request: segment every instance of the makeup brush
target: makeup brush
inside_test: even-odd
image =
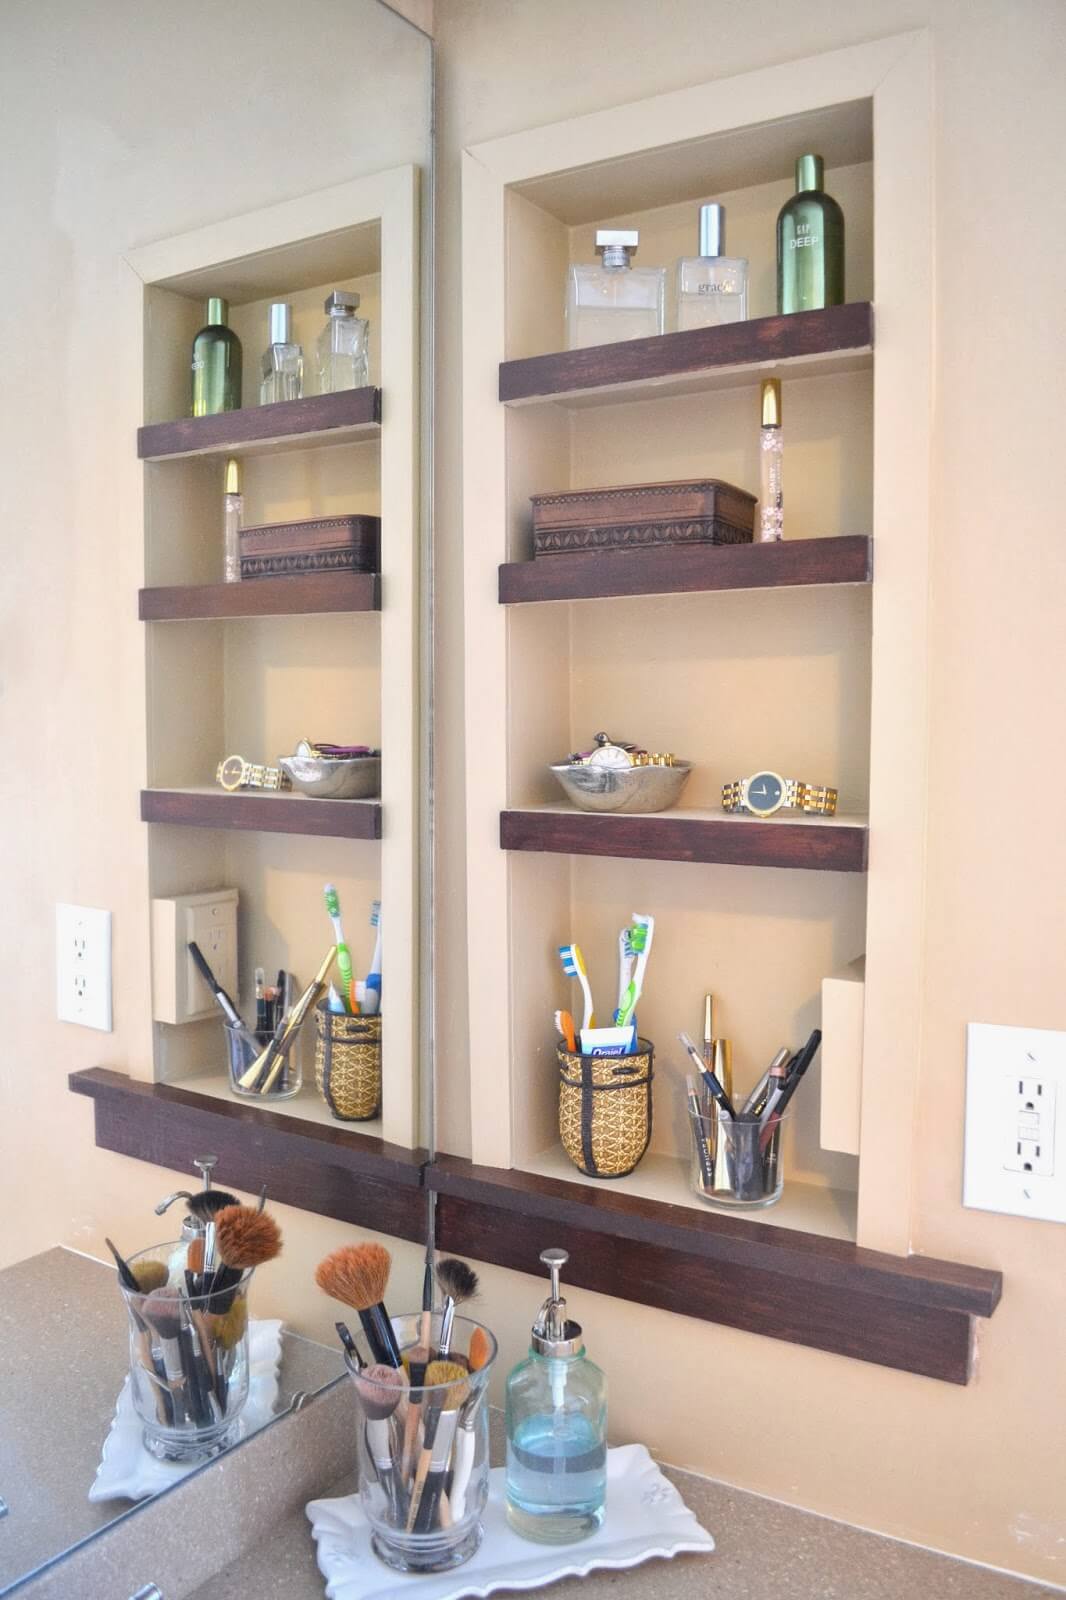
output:
[[[460,1409],[455,1442],[452,1478],[449,1495],[451,1516],[454,1522],[462,1521],[466,1508],[466,1497],[475,1457],[475,1443],[474,1424],[478,1405],[484,1390],[482,1385],[472,1389]],[[481,1326],[476,1326],[471,1336],[468,1358],[470,1372],[475,1373],[485,1367],[491,1358],[492,1346],[489,1336]]]
[[[135,1279],[139,1292],[146,1295],[166,1285],[169,1277],[168,1268],[164,1262],[148,1260],[134,1265],[130,1269]]]
[[[175,1423],[180,1425],[188,1420],[190,1413],[186,1374],[182,1356],[180,1293],[177,1289],[162,1287],[150,1292],[145,1298],[141,1307],[141,1314],[146,1322],[155,1332],[159,1341],[166,1379],[172,1402]]]
[[[315,1271],[316,1284],[328,1295],[357,1311],[376,1362],[398,1368],[403,1365],[396,1337],[384,1305],[384,1298],[391,1267],[391,1254],[383,1247],[373,1242],[359,1245],[338,1247],[321,1261]]]
[[[731,1118],[735,1118],[736,1114],[728,1094],[713,1072],[708,1069],[701,1055],[687,1034],[681,1031],[677,1036],[700,1073],[703,1081],[723,1112]]]
[[[352,1375],[361,1400],[365,1417],[367,1443],[376,1474],[389,1504],[393,1522],[398,1526],[404,1520],[403,1489],[394,1459],[390,1423],[403,1398],[407,1380],[402,1369],[380,1364],[376,1364]]]
[[[366,1365],[358,1349],[347,1325],[343,1320],[338,1320],[334,1325],[344,1351],[352,1366],[360,1371],[364,1369]]]
[[[238,1081],[240,1088],[255,1089],[260,1093],[268,1093],[282,1069],[285,1059],[285,1047],[302,1025],[308,1013],[326,991],[329,973],[336,958],[336,946],[331,946],[315,977],[288,1013],[284,1025],[241,1076]]]
[[[466,1370],[457,1363],[439,1360],[430,1363],[425,1374],[426,1386],[440,1390],[427,1401],[424,1443],[414,1482],[406,1526],[407,1532],[426,1532],[431,1530],[435,1522],[458,1420],[459,1408],[467,1397],[468,1387]]]
[[[417,1345],[406,1352],[406,1361],[411,1389],[405,1421],[401,1470],[405,1483],[413,1466],[417,1435],[422,1409],[422,1388],[425,1382],[425,1373],[433,1354],[428,1343]]]
[[[222,1264],[213,1274],[205,1292],[213,1297],[236,1287],[245,1272],[256,1268],[277,1257],[281,1250],[282,1240],[279,1227],[271,1214],[253,1207],[235,1204],[220,1211],[215,1219],[217,1253]],[[211,1309],[228,1310],[227,1303]]]
[[[436,1278],[444,1298],[437,1354],[438,1361],[446,1359],[450,1350],[456,1307],[477,1295],[478,1279],[476,1273],[463,1262],[455,1258],[443,1258],[436,1264]]]
[[[173,1412],[164,1368],[153,1352],[149,1328],[135,1303],[128,1300],[127,1304],[136,1330],[136,1342],[141,1366],[153,1382],[154,1401],[158,1420],[165,1425],[173,1424]],[[146,1292],[136,1273],[120,1254],[111,1240],[105,1237],[105,1241],[115,1260],[120,1283],[128,1292],[139,1296]],[[167,1280],[167,1270],[163,1264],[147,1262],[143,1266],[158,1268],[159,1282],[152,1282],[146,1287],[155,1289]]]

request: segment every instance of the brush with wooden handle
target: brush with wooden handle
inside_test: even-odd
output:
[[[426,1412],[424,1444],[415,1476],[405,1531],[419,1533],[431,1531],[437,1521],[449,1460],[458,1422],[459,1410],[468,1393],[468,1376],[465,1366],[457,1362],[435,1361],[428,1365],[425,1376],[427,1389],[437,1392],[429,1394],[424,1406]]]

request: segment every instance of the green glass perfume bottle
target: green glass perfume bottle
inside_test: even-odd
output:
[[[192,415],[196,418],[239,409],[241,405],[242,350],[239,338],[227,325],[228,305],[222,297],[212,297],[207,301],[206,324],[195,337],[192,349]]]
[[[790,313],[821,308],[844,303],[844,218],[840,207],[834,199],[823,192],[824,166],[821,155],[807,154],[798,158],[796,164],[796,194],[782,207],[777,224],[777,305],[779,313]]]

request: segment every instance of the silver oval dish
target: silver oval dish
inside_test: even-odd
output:
[[[692,769],[689,762],[677,762],[672,766],[641,766],[620,769],[571,763],[554,764],[550,768],[571,802],[580,809],[593,812],[652,813],[667,810],[676,804]]]
[[[381,755],[334,759],[297,756],[279,758],[279,765],[291,779],[295,788],[312,797],[342,799],[356,799],[375,798],[380,795]]]

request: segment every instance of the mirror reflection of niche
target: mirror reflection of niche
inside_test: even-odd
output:
[[[431,169],[431,48],[427,37],[380,0],[308,0],[298,9],[268,0],[197,9],[180,27],[156,8],[87,8],[58,0],[59,15],[27,10],[11,22],[1,63],[0,130],[11,145],[31,122],[39,131],[38,160],[8,187],[7,216],[22,247],[0,261],[5,303],[18,310],[9,335],[21,370],[20,409],[31,435],[52,442],[48,525],[78,526],[86,550],[108,551],[109,582],[67,588],[73,623],[116,654],[129,616],[131,582],[189,582],[197,544],[221,535],[220,511],[197,488],[204,466],[151,466],[144,474],[173,472],[178,506],[166,531],[170,554],[148,550],[158,569],[138,580],[138,511],[118,516],[103,462],[135,470],[135,430],[165,397],[171,419],[189,414],[187,340],[175,338],[167,376],[143,371],[142,382],[99,386],[85,376],[130,369],[131,340],[116,359],[119,276],[147,242],[165,242],[400,168],[418,168],[425,194]],[[0,1236],[0,1296],[5,1327],[0,1442],[0,1595],[113,1524],[187,1469],[137,1456],[137,1422],[117,1438],[131,1361],[130,1319],[101,1239],[109,1234],[125,1256],[179,1239],[182,1205],[158,1218],[153,1205],[175,1186],[197,1190],[199,1179],[95,1150],[90,1118],[79,1116],[58,1160],[52,1130],[68,1101],[65,1070],[37,1077],[15,1165],[44,1180],[33,1199],[33,1234],[22,1235],[25,1218],[9,1213]],[[197,890],[210,883],[218,833],[183,829],[188,881],[160,886],[160,860],[123,875],[113,888],[115,1029],[96,1058],[82,1032],[52,1021],[51,1059],[82,1067],[101,1059],[134,1077],[150,1077],[151,999],[146,953],[116,930],[144,927],[151,894]],[[266,1267],[251,1280],[248,1318],[264,1374],[253,1372],[238,1439],[270,1423],[285,1429],[294,1396],[313,1396],[341,1380],[340,1349],[316,1344],[266,1317],[270,1301],[298,1307],[303,1262],[283,1256],[277,1267],[286,1289],[272,1296]],[[328,618],[318,641],[307,631],[297,654],[296,674],[332,653],[342,687],[357,672],[376,719],[380,669],[376,618],[369,618],[361,655],[343,637],[350,618]],[[354,510],[376,510],[380,450],[358,444],[308,468],[328,510],[343,492],[326,474],[358,466]],[[288,505],[297,456],[277,470],[261,455],[249,476],[253,511],[264,519],[310,514]],[[323,297],[305,305],[307,285],[285,280],[285,251],[255,264],[279,296],[295,301],[311,371]],[[248,836],[234,849],[243,905],[254,907],[265,860],[286,866],[279,835]],[[368,862],[348,840],[295,840],[297,869],[311,846],[339,846],[327,875],[344,884]],[[41,330],[50,320],[24,270],[28,260],[50,263],[39,292],[51,307],[96,307],[51,323],[58,346],[42,361]],[[58,841],[57,883],[74,885],[91,841],[80,829]],[[142,714],[135,689],[107,712],[126,744],[138,748]],[[59,381],[71,440],[92,441],[92,450],[57,448],[53,423]],[[250,324],[241,330],[246,374],[256,375],[265,338]],[[319,850],[312,850],[320,943],[328,936]],[[194,702],[212,717],[204,654]],[[362,313],[377,319],[380,284],[367,282]],[[382,383],[377,328],[371,327],[371,382]],[[336,261],[337,285],[360,274],[360,261]],[[170,724],[153,727],[149,702],[149,746],[171,738]],[[276,625],[277,637],[317,622],[308,616]],[[121,764],[126,785],[136,783],[137,758]],[[367,896],[376,891],[377,863],[366,865]],[[22,686],[39,704],[48,686],[33,682]],[[252,623],[243,649],[254,654],[258,636]],[[303,912],[295,905],[286,920],[299,931]],[[272,898],[259,918],[284,914]],[[146,327],[145,352],[160,348]],[[96,132],[73,140],[70,126]],[[311,713],[306,731],[322,733]]]

